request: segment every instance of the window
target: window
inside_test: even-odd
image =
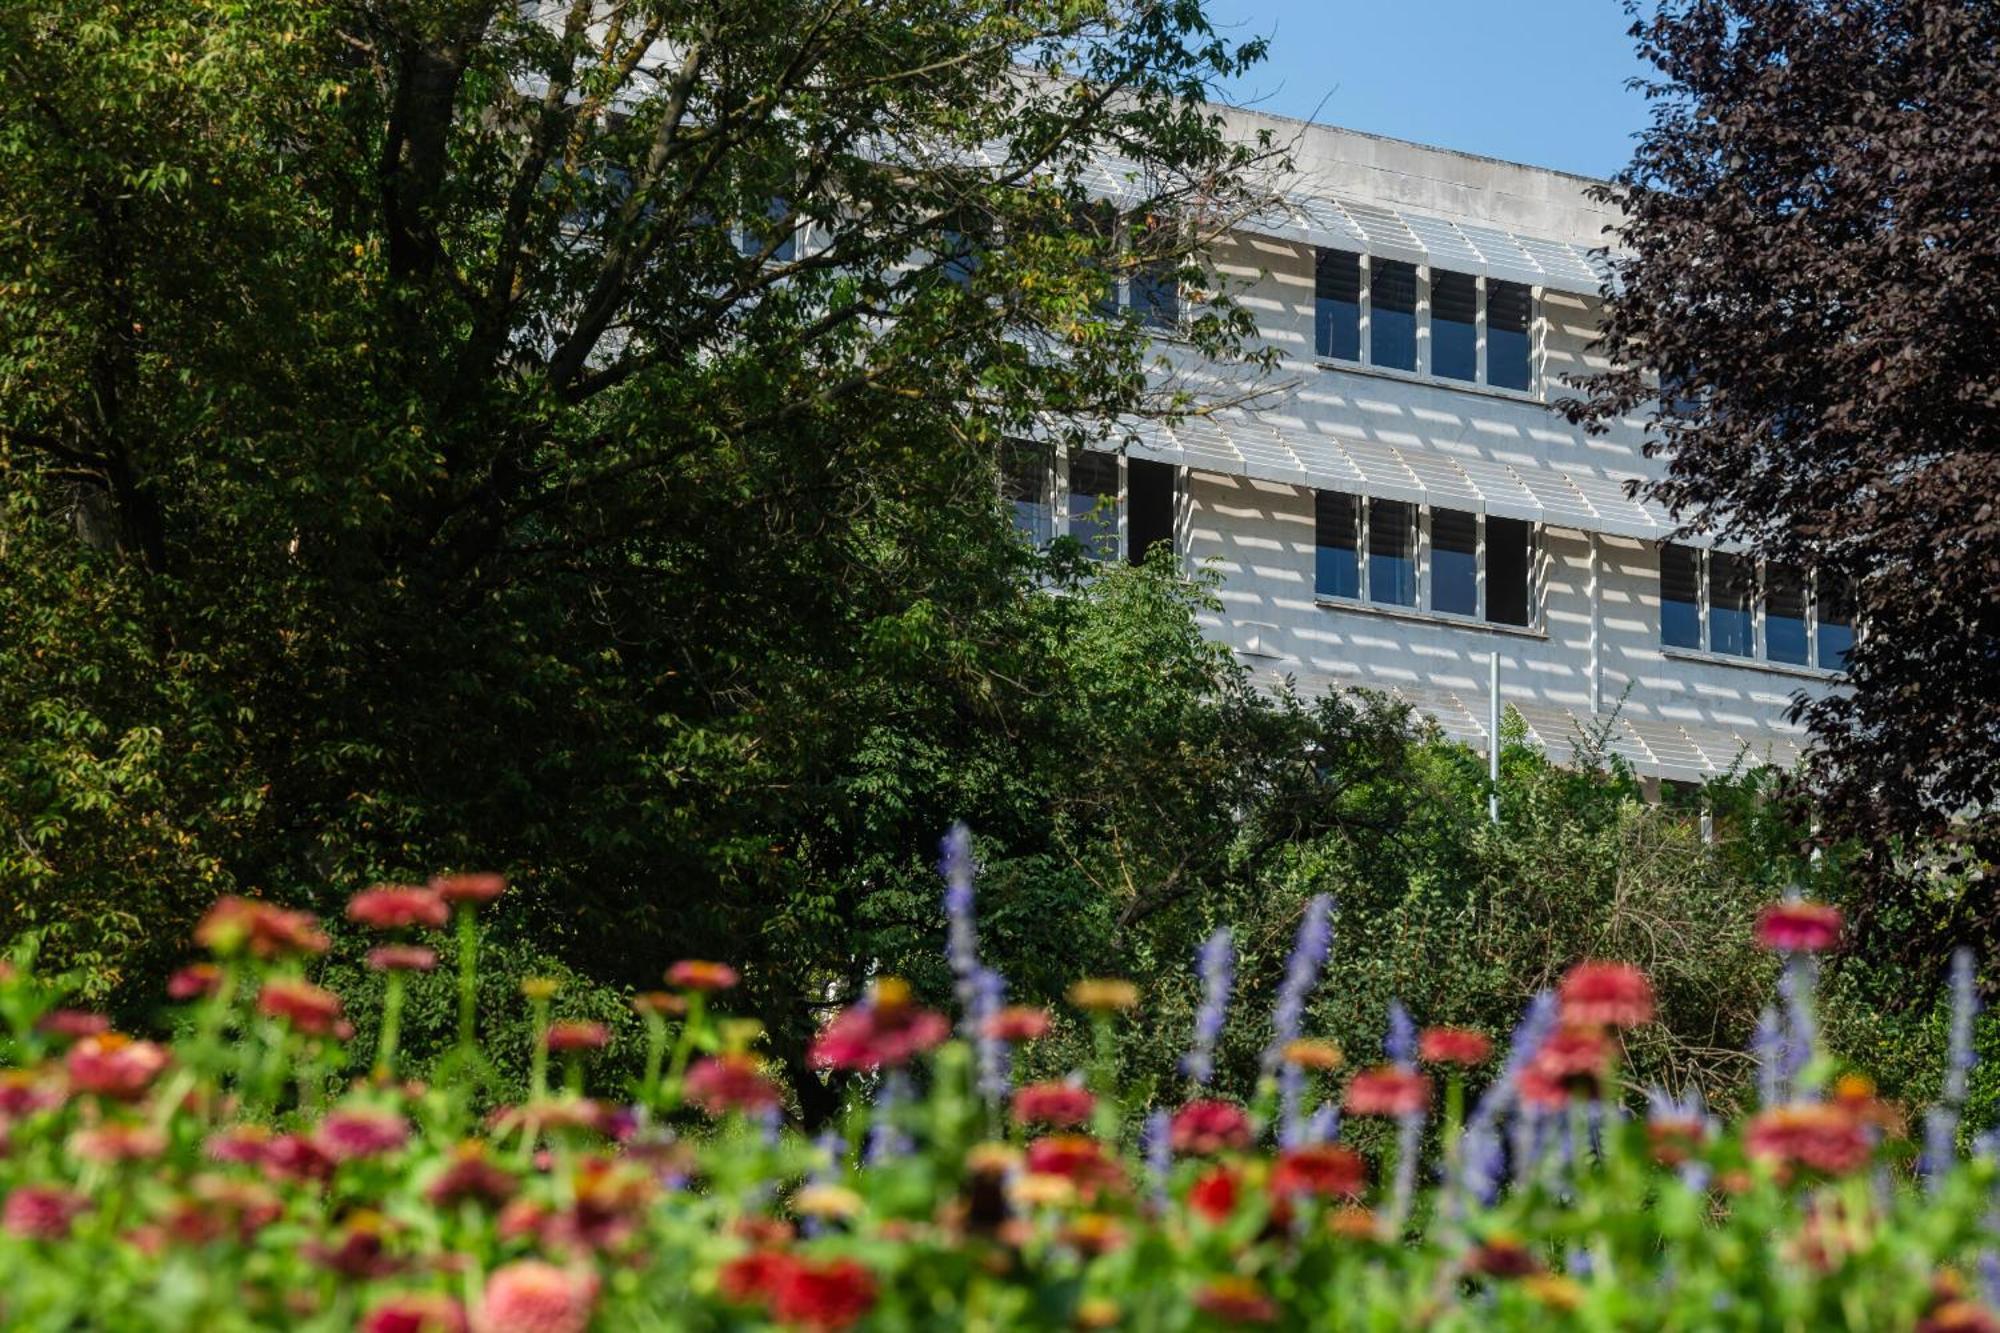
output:
[[[1700,552],[1686,546],[1667,544],[1661,548],[1661,630],[1663,645],[1697,650],[1702,648],[1700,570]]]
[[[1477,338],[1478,282],[1472,275],[1446,271],[1435,271],[1432,278],[1431,309],[1431,372],[1438,376],[1470,382],[1477,380]]]
[[[1170,260],[1159,260],[1140,266],[1129,279],[1130,307],[1146,327],[1172,330],[1178,327],[1181,320],[1181,311],[1178,262]]]
[[[1712,550],[1709,554],[1709,591],[1708,644],[1710,651],[1726,655],[1748,657],[1754,656],[1754,563],[1748,557]]]
[[[1486,619],[1497,623],[1527,627],[1534,623],[1535,524],[1525,521],[1489,516],[1486,520]]]
[[[1533,301],[1532,290],[1525,284],[1489,279],[1487,285],[1487,384],[1525,392],[1532,388],[1532,331]]]
[[[1411,503],[1371,498],[1368,502],[1368,594],[1370,600],[1379,603],[1410,607],[1416,606],[1417,507]]]
[[[1315,562],[1314,587],[1316,596],[1359,599],[1360,594],[1359,531],[1360,508],[1355,496],[1342,492],[1320,491],[1315,494]]]
[[[775,233],[780,233],[770,258],[773,262],[790,262],[796,255],[796,229],[784,229],[782,224],[791,216],[790,202],[782,196],[773,196],[767,203],[764,220],[745,224],[732,228],[738,253],[747,258],[761,256]]]
[[[1128,557],[1133,564],[1143,564],[1154,546],[1165,543],[1171,549],[1173,539],[1175,472],[1171,465],[1129,457],[1126,461],[1128,548]]]
[[[1832,671],[1842,670],[1855,633],[1844,590],[1836,580],[1778,564],[1760,564],[1748,555],[1666,544],[1661,547],[1661,641],[1664,647],[1701,650],[1729,656]]]
[[[1415,265],[1401,261],[1372,259],[1370,263],[1371,279],[1371,300],[1370,313],[1371,335],[1370,360],[1373,365],[1409,371],[1416,370],[1417,326],[1416,312],[1417,278]]]
[[[1315,279],[1315,348],[1320,357],[1349,361],[1360,361],[1360,299],[1361,273],[1360,256],[1348,252],[1322,249],[1317,252]]]
[[[1811,660],[1807,612],[1807,580],[1803,572],[1774,564],[1767,566],[1765,577],[1765,653],[1769,660],[1797,665],[1809,665]]]
[[[1430,575],[1431,609],[1438,612],[1475,617],[1479,613],[1478,516],[1468,512],[1434,508],[1431,512],[1431,556]]]
[[[1072,455],[1069,468],[1069,493],[1067,534],[1081,543],[1092,559],[1106,560],[1116,559],[1119,542],[1119,457],[1085,450]]]
[[[1001,492],[1016,531],[1036,547],[1045,545],[1053,538],[1053,450],[1047,447],[1014,440],[1003,447],[1001,463]]]
[[[1855,639],[1851,592],[1845,582],[1835,576],[1822,576],[1816,580],[1816,664],[1824,670],[1844,670]]]

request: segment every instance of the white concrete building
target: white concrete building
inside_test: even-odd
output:
[[[1231,111],[1243,134],[1264,126],[1295,145],[1286,206],[1235,231],[1211,257],[1283,362],[1252,409],[1228,408],[1169,428],[1145,425],[1123,452],[1017,459],[1007,487],[1025,529],[1100,537],[1105,553],[1137,558],[1155,541],[1170,540],[1186,566],[1218,571],[1222,609],[1205,627],[1267,681],[1291,677],[1304,692],[1363,685],[1404,697],[1452,736],[1486,748],[1490,655],[1499,653],[1502,699],[1552,753],[1568,753],[1581,730],[1595,733],[1646,777],[1698,782],[1745,762],[1795,763],[1803,736],[1784,717],[1793,693],[1831,689],[1852,631],[1836,588],[1726,552],[1665,545],[1674,525],[1659,508],[1625,497],[1623,484],[1662,466],[1643,457],[1641,420],[1592,437],[1554,411],[1564,374],[1590,370],[1601,273],[1590,251],[1605,244],[1610,213],[1587,197],[1587,178],[1315,125]],[[1218,402],[1253,384],[1215,383]],[[1127,295],[1144,307],[1162,303],[1152,289]]]

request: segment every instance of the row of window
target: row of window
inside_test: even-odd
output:
[[[1525,392],[1532,389],[1535,302],[1532,288],[1523,284],[1441,269],[1428,270],[1428,300],[1422,299],[1423,275],[1416,264],[1322,247],[1315,252],[1315,351],[1322,358],[1413,372]]]
[[[1530,522],[1333,491],[1315,492],[1315,595],[1320,598],[1367,602],[1526,627],[1534,622],[1536,527]]]
[[[1062,535],[1078,540],[1089,559],[1115,560],[1123,549],[1133,564],[1142,563],[1156,542],[1171,542],[1173,536],[1175,469],[1167,464],[1088,451],[1070,454],[1059,463],[1054,448],[1016,442],[1004,452],[1001,474],[1002,495],[1017,531],[1039,547]]]
[[[1831,671],[1843,670],[1855,639],[1854,614],[1846,588],[1838,580],[1756,560],[1746,555],[1666,544],[1661,549],[1661,640],[1667,646]]]

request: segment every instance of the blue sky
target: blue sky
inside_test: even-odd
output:
[[[1647,119],[1644,100],[1624,87],[1626,79],[1644,72],[1625,33],[1629,23],[1619,0],[1211,0],[1210,14],[1219,31],[1237,38],[1267,34],[1271,54],[1233,90],[1232,100],[1272,112],[1504,159],[1605,177],[1626,163],[1632,135]]]

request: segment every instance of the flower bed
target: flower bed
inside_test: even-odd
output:
[[[537,1037],[528,1098],[481,1112],[492,1066],[473,1040],[477,911],[504,889],[485,875],[359,893],[349,916],[382,936],[370,962],[388,978],[372,1076],[338,1086],[349,1030],[342,1001],[307,975],[328,941],[310,916],[239,898],[218,902],[195,935],[210,957],[172,978],[180,1034],[170,1045],[116,1033],[33,975],[26,951],[1,972],[0,1323],[9,1328],[294,1328],[559,1333],[584,1329],[839,1328],[1829,1328],[2000,1330],[1991,1312],[1996,1164],[1986,1143],[1958,1152],[1972,1001],[1970,960],[1959,959],[1952,1074],[1911,1147],[1900,1115],[1820,1051],[1812,1007],[1817,956],[1838,942],[1838,914],[1810,904],[1776,904],[1759,923],[1760,940],[1785,956],[1784,983],[1759,1045],[1764,1104],[1738,1125],[1719,1124],[1695,1097],[1635,1096],[1619,1082],[1621,1034],[1653,1019],[1649,979],[1617,962],[1585,962],[1532,1005],[1503,1051],[1481,1032],[1418,1026],[1396,1009],[1379,1062],[1348,1072],[1338,1048],[1299,1029],[1333,936],[1330,902],[1307,910],[1273,1014],[1266,1048],[1257,1095],[1245,1106],[1210,1091],[1215,1043],[1230,1018],[1233,942],[1218,931],[1196,959],[1205,994],[1178,1088],[1158,1099],[1115,1085],[1113,1051],[1138,995],[1116,979],[1080,980],[1069,1000],[1096,1033],[1098,1058],[1068,1078],[1015,1085],[1013,1055],[1051,1030],[1051,1014],[1003,1003],[1002,985],[980,966],[970,859],[960,830],[946,846],[947,905],[961,1013],[936,1013],[888,977],[822,1030],[813,1063],[859,1076],[870,1095],[839,1130],[811,1140],[785,1125],[786,1094],[755,1050],[756,1029],[715,1012],[739,978],[723,963],[675,963],[665,991],[634,1000],[650,1039],[644,1074],[617,1100],[586,1097],[585,1067],[609,1036],[599,1024],[549,1022],[547,983],[523,982]],[[402,978],[437,963],[426,932],[458,932],[461,1044],[428,1087],[398,1077]]]

